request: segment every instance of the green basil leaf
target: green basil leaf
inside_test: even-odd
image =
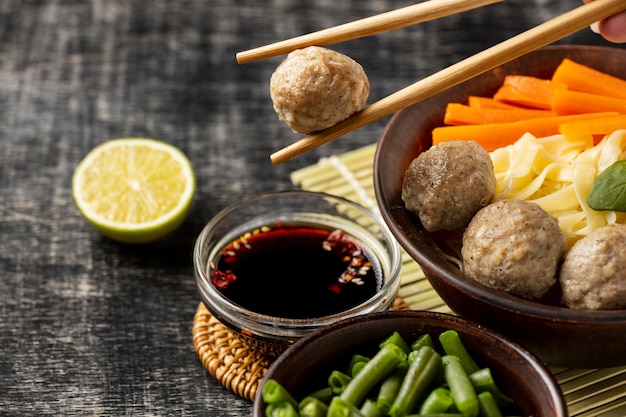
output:
[[[626,160],[622,160],[614,163],[598,175],[593,184],[586,200],[587,204],[594,210],[609,210],[622,212],[626,212]]]

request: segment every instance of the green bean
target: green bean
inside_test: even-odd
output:
[[[410,347],[402,336],[396,331],[395,331],[380,343],[379,348],[381,348],[387,344],[394,344],[398,346],[407,354],[411,351]]]
[[[273,379],[269,379],[263,384],[262,391],[262,397],[265,403],[270,404],[277,404],[281,403],[286,402],[290,404],[297,409],[298,403],[288,391],[277,381]]]
[[[308,396],[314,397],[316,398],[325,404],[329,404],[332,399],[334,395],[334,394],[331,387],[330,386],[326,386],[310,393]]]
[[[373,399],[367,398],[364,402],[360,409],[361,414],[365,417],[384,417],[385,414],[383,412],[377,405],[377,403]]]
[[[370,360],[371,359],[367,357],[359,354],[354,354],[351,358],[348,364],[347,370],[347,374],[352,376],[353,377],[362,367],[362,366]]]
[[[430,414],[411,414],[404,417],[463,417],[463,415],[459,413],[432,413]]]
[[[480,414],[481,417],[502,417],[502,414],[492,394],[488,391],[483,392],[478,394],[478,398]]]
[[[298,411],[296,409],[290,402],[281,402],[275,403],[267,404],[266,409],[266,417],[299,417]]]
[[[446,355],[452,355],[458,357],[464,369],[468,375],[479,370],[480,369],[472,357],[466,349],[458,333],[454,330],[449,330],[442,332],[439,336],[439,340]]]
[[[452,405],[453,405],[454,401],[449,390],[445,388],[441,387],[437,387],[427,396],[420,407],[419,412],[421,414],[427,414],[440,413],[448,411]]]
[[[432,338],[430,334],[426,333],[418,337],[411,345],[411,349],[415,351],[419,350],[420,346],[426,345],[434,349],[435,349],[435,345],[434,344]]]
[[[470,379],[473,384],[478,391],[490,391],[497,388],[491,372],[490,368],[483,368],[469,374]]]
[[[445,355],[442,359],[445,379],[448,385],[456,406],[464,417],[477,417],[479,410],[477,395],[473,386],[458,357],[451,355]]]
[[[496,384],[491,372],[490,368],[483,368],[469,375],[470,380],[474,386],[477,393],[485,392],[486,391],[491,393],[499,408],[507,411],[512,408],[514,404],[513,400],[504,394]]]
[[[389,411],[390,417],[401,417],[411,413],[417,402],[431,383],[436,377],[441,365],[441,356],[433,349],[427,346],[422,346],[414,360],[410,363],[409,368],[398,393]]]
[[[352,404],[344,400],[339,396],[334,397],[329,406],[327,414],[327,417],[364,417],[361,413],[359,409]]]
[[[367,362],[358,362],[354,364],[351,369],[351,377],[353,378],[365,367],[366,363]]]
[[[329,376],[328,380],[328,384],[332,390],[333,394],[339,395],[339,394],[343,393],[346,388],[351,382],[353,378],[338,370],[333,370]]]
[[[328,406],[318,398],[311,396],[307,396],[300,401],[299,406],[299,411],[300,417],[326,417]]]
[[[387,344],[380,349],[357,375],[353,378],[340,395],[343,400],[358,407],[374,386],[381,381],[398,365],[407,358],[403,350],[396,345],[392,344]]]
[[[394,369],[385,379],[381,384],[377,397],[376,403],[378,408],[387,414],[400,389],[403,380],[408,370],[408,361],[404,361]]]

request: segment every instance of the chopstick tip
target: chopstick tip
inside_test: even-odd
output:
[[[235,58],[238,64],[242,64],[246,63],[245,56],[243,52],[238,52],[237,54],[236,52]]]

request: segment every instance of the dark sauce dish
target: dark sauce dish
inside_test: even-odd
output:
[[[455,313],[492,329],[528,348],[549,365],[580,368],[598,368],[626,365],[626,310],[572,310],[555,304],[525,300],[484,286],[465,276],[457,266],[444,257],[433,235],[427,232],[412,213],[405,209],[400,195],[404,173],[412,160],[419,154],[431,146],[431,130],[442,124],[445,106],[449,102],[465,102],[469,95],[492,96],[507,74],[521,74],[549,78],[560,62],[566,57],[621,78],[626,78],[626,50],[617,48],[570,45],[546,47],[528,54],[401,111],[390,120],[379,142],[374,161],[374,182],[377,201],[383,217],[402,247],[421,267],[434,289]]]
[[[213,316],[254,349],[270,357],[275,357],[300,338],[322,327],[346,318],[389,309],[395,300],[400,286],[401,253],[399,245],[380,217],[360,205],[343,198],[324,193],[303,191],[286,191],[251,197],[227,207],[209,221],[196,240],[193,257],[197,288],[205,307]]]
[[[480,325],[450,314],[420,311],[388,311],[347,319],[323,328],[302,339],[287,350],[271,365],[263,381],[275,379],[291,392],[297,400],[320,387],[333,369],[343,369],[352,354],[375,351],[378,343],[394,331],[398,331],[408,342],[427,332],[434,340],[441,333],[447,330],[457,331],[463,343],[478,364],[491,369],[495,381],[505,394],[510,397],[519,408],[521,415],[539,417],[564,417],[568,415],[566,403],[556,380],[543,363],[532,353],[515,343]],[[254,401],[253,417],[265,417],[265,405],[259,388]]]

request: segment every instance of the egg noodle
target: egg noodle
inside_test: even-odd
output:
[[[600,227],[610,223],[626,223],[626,213],[611,211],[597,211],[590,208],[585,201],[596,176],[616,161],[626,159],[626,130],[619,130],[607,136],[595,146],[591,136],[576,138],[559,135],[537,138],[530,134],[526,134],[513,144],[490,152],[497,181],[495,201],[506,199],[519,199],[534,202],[556,218],[570,245]]]

